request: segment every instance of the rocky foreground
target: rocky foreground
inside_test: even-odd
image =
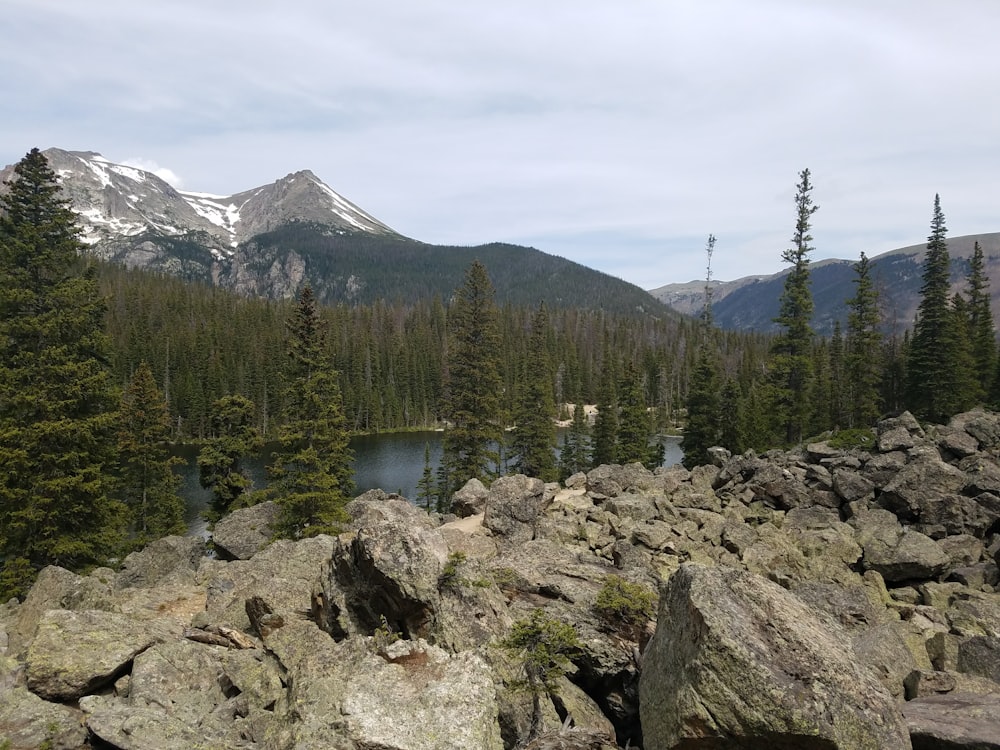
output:
[[[212,558],[198,538],[169,537],[125,559],[120,570],[98,569],[83,577],[53,566],[44,570],[25,601],[0,608],[0,748],[120,748],[124,750],[219,748],[402,750],[518,747],[528,742],[533,710],[518,660],[498,643],[536,608],[575,627],[583,647],[555,694],[543,695],[541,735],[531,739],[531,748],[881,748],[1000,748],[1000,435],[1000,416],[973,411],[925,432],[909,414],[882,422],[871,452],[811,444],[804,451],[718,457],[718,466],[647,471],[638,465],[604,466],[555,486],[521,476],[499,478],[489,489],[472,480],[454,499],[455,515],[438,518],[377,490],[350,503],[351,529],[340,536],[268,543],[274,508],[267,504],[235,513],[217,525]],[[594,601],[610,576],[619,576],[660,595],[655,627],[619,627],[597,612]]]

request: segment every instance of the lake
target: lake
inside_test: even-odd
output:
[[[442,431],[430,431],[363,435],[352,438],[351,447],[354,452],[354,477],[357,494],[376,488],[398,493],[415,502],[418,493],[417,486],[424,470],[425,446],[429,449],[432,470],[436,470],[442,454]],[[210,493],[199,485],[196,461],[198,446],[178,446],[175,454],[186,462],[176,467],[182,482],[180,491],[186,502],[186,520],[193,533],[203,533],[205,526],[200,514],[210,500]],[[270,452],[266,450],[263,455],[246,461],[247,471],[256,489],[266,486],[266,466],[270,459]],[[661,440],[665,450],[664,466],[671,466],[681,462],[680,437],[662,436]]]

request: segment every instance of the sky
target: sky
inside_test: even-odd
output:
[[[707,235],[717,237],[711,275],[722,280],[779,271],[795,227],[795,191],[801,170],[811,170],[813,258],[856,258],[926,241],[936,193],[952,236],[999,231],[997,181],[1000,174],[1000,57],[995,53],[1000,3],[994,0],[511,0],[485,3],[474,0],[210,0],[4,0],[0,18],[0,165],[14,163],[33,147],[99,152],[109,160],[153,170],[181,189],[229,196],[308,168],[330,187],[403,235],[430,243],[475,245],[496,241],[530,245],[648,288],[705,278]]]

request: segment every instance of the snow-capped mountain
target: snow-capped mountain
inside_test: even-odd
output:
[[[93,247],[96,254],[108,257],[119,255],[126,238],[141,238],[144,242],[162,238],[196,237],[219,260],[231,257],[236,247],[260,233],[293,221],[309,221],[348,231],[395,235],[391,229],[331,189],[308,170],[293,173],[271,184],[227,196],[176,190],[156,175],[135,167],[112,163],[99,154],[51,148],[43,152],[59,179],[65,195],[80,218],[83,240]],[[10,179],[13,166],[0,170],[0,180]],[[140,252],[135,259],[142,265]]]

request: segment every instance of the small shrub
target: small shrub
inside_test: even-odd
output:
[[[372,649],[377,653],[384,653],[390,645],[401,639],[401,635],[393,629],[384,615],[380,615],[380,624],[375,630],[373,634]]]
[[[458,575],[459,569],[465,562],[467,558],[466,554],[461,551],[455,551],[450,553],[439,577],[438,581],[438,585],[441,589],[456,585],[462,582]]]
[[[638,636],[648,621],[655,617],[656,596],[644,587],[626,580],[618,576],[608,576],[596,598],[594,608],[598,615],[610,629],[634,640],[638,640]]]
[[[838,431],[831,436],[827,442],[830,447],[841,450],[862,449],[867,449],[871,447],[875,444],[875,433],[869,428],[853,428]]]

